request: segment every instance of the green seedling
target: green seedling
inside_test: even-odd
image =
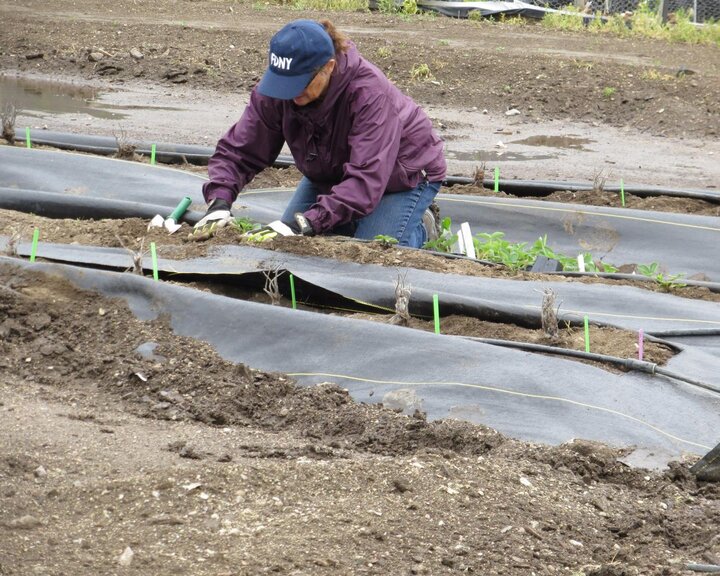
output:
[[[388,235],[377,235],[372,239],[385,247],[389,247],[398,244],[398,239]]]
[[[671,292],[677,289],[688,286],[680,280],[686,275],[682,273],[666,275],[659,270],[659,264],[655,262],[646,265],[642,264],[636,266],[637,272],[654,280],[659,286],[662,291]]]
[[[617,89],[613,87],[604,87],[602,91],[602,94],[604,98],[609,99],[615,94]]]
[[[243,234],[260,228],[261,226],[259,223],[255,222],[250,219],[246,217],[241,217],[233,220],[231,224],[236,230],[239,234]]]
[[[382,46],[384,47],[379,47],[376,52],[378,58],[383,59],[390,57],[392,53],[389,47]]]
[[[636,270],[639,274],[650,277],[654,277],[659,271],[659,264],[656,262],[648,264],[639,264],[636,266]]]
[[[449,217],[444,217],[441,222],[441,231],[439,237],[434,240],[426,242],[423,246],[423,249],[446,253],[452,252],[452,248],[458,239],[457,234],[452,234],[451,228],[452,222]]]

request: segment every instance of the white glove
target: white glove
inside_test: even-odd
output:
[[[231,206],[226,200],[217,198],[209,206],[205,215],[193,228],[192,232],[189,234],[188,239],[198,241],[207,239],[211,237],[216,233],[218,229],[222,228],[233,220],[233,216],[231,212]]]
[[[259,229],[248,232],[243,235],[247,239],[254,242],[263,242],[271,240],[275,238],[279,235],[284,236],[293,236],[297,234],[286,224],[279,220],[276,220]]]

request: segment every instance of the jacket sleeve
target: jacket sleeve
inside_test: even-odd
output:
[[[218,142],[214,153],[208,163],[209,181],[203,185],[203,194],[207,204],[215,199],[220,198],[232,203],[243,188],[261,171],[273,163],[281,151],[284,141],[282,129],[282,103],[262,96],[253,90],[250,100],[242,116]]]
[[[304,214],[317,233],[327,232],[337,226],[368,215],[377,207],[385,191],[398,155],[401,137],[401,128],[399,115],[395,113],[394,106],[391,99],[384,92],[379,92],[357,104],[349,137],[349,161],[343,165],[343,180],[331,188],[330,194],[320,195],[317,202]]]

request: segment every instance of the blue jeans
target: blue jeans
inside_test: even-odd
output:
[[[372,213],[356,221],[337,227],[332,233],[350,236],[361,239],[371,240],[380,234],[397,238],[399,245],[420,248],[427,240],[426,232],[422,224],[422,216],[438,193],[441,183],[423,181],[411,190],[384,194],[379,204]],[[282,222],[292,222],[295,212],[305,212],[317,201],[318,189],[309,179],[303,177],[282,216]]]

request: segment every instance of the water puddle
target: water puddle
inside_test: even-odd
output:
[[[536,135],[520,140],[511,141],[511,143],[518,144],[522,144],[530,146],[539,146],[562,149],[587,150],[584,145],[594,142],[594,140],[573,136],[556,136]]]
[[[469,152],[446,150],[446,157],[453,160],[477,162],[492,162],[501,160],[506,161],[528,161],[545,160],[558,158],[558,155],[546,154],[534,154],[518,152],[509,152],[505,150],[481,151],[471,151]]]
[[[128,115],[112,110],[115,106],[102,104],[97,101],[103,91],[86,86],[40,80],[6,76],[0,75],[0,108],[8,104],[13,104],[19,114],[34,117],[40,117],[45,114],[86,114],[95,118],[108,119],[121,119]]]

